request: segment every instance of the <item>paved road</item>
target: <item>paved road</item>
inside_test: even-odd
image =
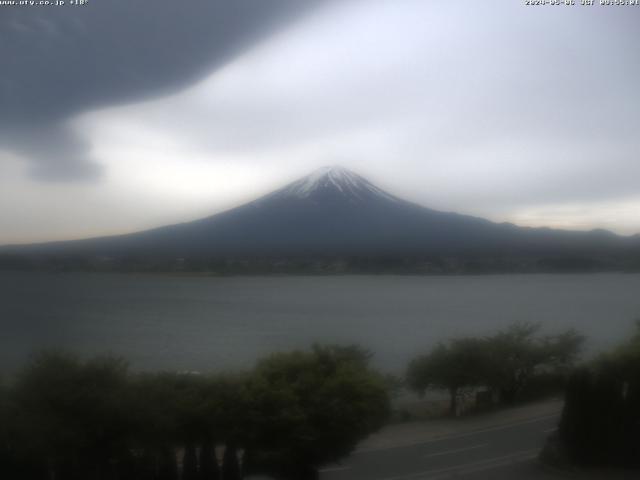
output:
[[[433,480],[453,477],[469,479],[534,479],[553,478],[557,475],[541,467],[535,460],[546,437],[556,428],[559,414],[554,413],[469,432],[454,434],[442,438],[416,442],[410,445],[375,448],[359,450],[342,464],[328,467],[321,471],[321,480]]]

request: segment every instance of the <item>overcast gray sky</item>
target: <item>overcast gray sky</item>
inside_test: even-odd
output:
[[[0,243],[61,239],[127,232],[201,217],[245,202],[327,163],[349,167],[396,195],[435,208],[473,214],[500,221],[575,229],[606,228],[623,234],[640,233],[640,81],[640,6],[525,6],[523,1],[357,0],[328,1],[240,0],[233,2],[194,0],[187,9],[183,1],[110,1],[69,9],[58,7],[0,7]]]

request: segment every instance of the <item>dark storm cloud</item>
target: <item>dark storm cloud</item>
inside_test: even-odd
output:
[[[193,81],[230,58],[278,24],[313,6],[329,0],[191,0],[187,2],[176,0],[95,0],[82,7],[1,7],[0,24],[0,149],[10,149],[29,158],[34,176],[43,180],[95,179],[100,170],[90,159],[88,149],[64,124],[73,114],[105,105],[134,100],[175,90]]]
[[[86,181],[98,179],[102,171],[101,166],[89,158],[89,147],[88,142],[63,125],[53,124],[47,125],[30,125],[23,129],[11,129],[11,138],[8,143],[16,153],[32,160],[29,171],[31,177],[38,180],[51,181],[68,181],[81,180]]]

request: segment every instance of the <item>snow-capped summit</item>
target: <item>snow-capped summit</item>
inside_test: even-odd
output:
[[[353,201],[365,201],[377,196],[388,200],[397,201],[400,200],[377,187],[361,176],[348,169],[338,165],[333,165],[320,168],[308,175],[288,185],[274,193],[280,197],[292,197],[301,198],[326,197],[333,194],[339,197],[346,197]]]

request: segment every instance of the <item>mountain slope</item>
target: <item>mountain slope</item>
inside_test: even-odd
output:
[[[432,210],[400,199],[380,189],[359,175],[340,167],[325,167],[272,193],[237,208],[193,222],[169,226],[133,234],[76,241],[9,247],[3,250],[26,254],[39,254],[112,257],[139,256],[158,258],[202,258],[231,256],[252,257],[340,256],[351,255],[370,256],[381,255],[404,256],[427,255],[497,255],[501,256],[592,255],[624,254],[636,251],[640,242],[632,237],[620,237],[605,231],[575,232],[546,229],[521,228],[510,224],[497,224],[480,218]]]

